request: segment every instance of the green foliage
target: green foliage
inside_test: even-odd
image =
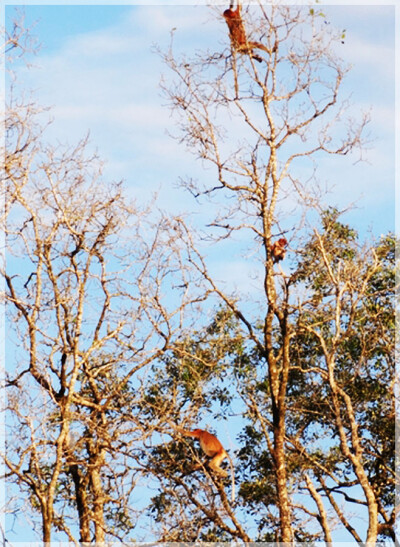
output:
[[[327,348],[335,361],[336,382],[351,400],[364,451],[363,466],[381,504],[390,510],[394,502],[394,398],[390,386],[394,376],[394,328],[395,324],[394,303],[395,278],[394,263],[395,238],[392,234],[382,237],[378,243],[367,248],[359,248],[356,232],[346,225],[339,222],[337,210],[329,210],[322,216],[322,231],[320,236],[314,235],[304,249],[297,273],[297,281],[303,283],[311,291],[308,303],[298,318],[297,330],[291,345],[292,362],[296,367],[292,370],[289,391],[289,406],[295,410],[289,413],[288,431],[298,435],[300,430],[304,443],[315,442],[320,434],[331,439],[327,450],[318,457],[318,462],[350,484],[352,477],[351,467],[341,453],[331,403],[329,385],[324,374],[320,374],[317,370],[325,370],[325,355],[319,340],[312,332],[319,332],[328,344]],[[351,429],[344,411],[343,420],[346,428]],[[319,467],[310,466],[319,475]],[[338,304],[340,309],[339,324],[337,316]],[[301,371],[309,371],[305,376]]]
[[[148,386],[140,403],[140,410],[147,416],[160,417],[164,416],[166,411],[177,421],[181,419],[179,415],[180,409],[190,402],[204,409],[211,409],[216,402],[221,408],[227,408],[232,400],[232,393],[225,384],[232,366],[242,369],[246,366],[246,357],[244,349],[244,337],[240,330],[237,322],[232,313],[221,308],[216,313],[210,323],[200,330],[184,337],[173,346],[171,350],[165,353],[160,360],[153,365],[152,370],[154,381]]]

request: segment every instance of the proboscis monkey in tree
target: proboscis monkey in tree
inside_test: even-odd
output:
[[[254,54],[253,49],[260,49],[267,52],[271,52],[268,48],[259,42],[249,41],[248,42],[241,14],[241,6],[239,0],[237,0],[237,6],[235,10],[233,9],[234,1],[232,0],[229,9],[222,12],[229,29],[229,33],[232,45],[233,48],[240,53],[248,54],[251,57],[260,62],[262,61],[262,57]]]
[[[288,243],[286,239],[287,238],[282,237],[276,241],[270,246],[270,250],[274,264],[284,259],[286,252],[286,247]]]
[[[199,440],[202,451],[211,459],[208,464],[211,469],[223,477],[227,477],[228,473],[224,470],[220,468],[222,462],[226,457],[229,461],[231,470],[232,488],[232,502],[235,498],[235,492],[234,469],[232,460],[228,453],[226,452],[221,443],[216,436],[202,429],[195,429],[190,431],[173,426],[175,429],[184,436],[191,437]]]

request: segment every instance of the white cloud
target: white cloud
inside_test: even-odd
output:
[[[349,61],[354,65],[358,65],[359,69],[363,68],[369,72],[371,77],[375,79],[384,77],[393,82],[394,70],[394,49],[386,45],[380,45],[371,40],[366,40],[356,36],[349,36],[347,45]]]
[[[344,30],[345,34],[344,44],[339,45],[338,53],[346,58],[346,62],[352,64],[359,70],[366,70],[370,73],[371,78],[386,77],[389,81],[393,81],[394,71],[394,6],[384,5],[366,5],[362,6],[351,5],[339,6],[328,6],[322,7],[323,12],[326,12],[328,20],[339,30]]]
[[[71,116],[91,125],[98,113],[98,120],[104,119],[125,125],[132,122],[149,125],[168,123],[168,110],[162,107],[159,86],[160,73],[166,69],[160,58],[153,50],[154,43],[159,39],[166,44],[169,42],[169,31],[174,25],[186,32],[192,33],[195,25],[192,13],[194,8],[180,9],[156,6],[152,9],[141,6],[131,11],[119,25],[84,34],[80,34],[68,39],[58,51],[39,55],[38,62],[40,68],[34,68],[23,75],[32,88],[36,90],[40,101],[46,104],[55,105],[58,114],[71,120]]]

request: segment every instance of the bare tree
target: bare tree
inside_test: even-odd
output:
[[[31,510],[40,512],[42,541],[50,543],[52,530],[58,530],[76,542],[76,513],[79,521],[79,541],[103,543],[110,536],[121,538],[133,531],[135,516],[131,495],[141,473],[132,467],[132,454],[141,447],[150,430],[140,416],[134,414],[148,379],[145,371],[173,342],[185,323],[185,308],[200,302],[207,296],[195,289],[195,281],[184,266],[184,249],[180,248],[168,219],[162,215],[148,215],[152,208],[141,210],[124,197],[122,184],[104,181],[101,163],[95,154],[90,154],[86,138],[73,147],[46,145],[40,109],[33,103],[24,101],[13,87],[6,114],[5,201],[2,223],[6,236],[7,264],[2,267],[8,324],[8,340],[16,352],[8,351],[6,382],[8,397],[6,408],[9,416],[5,460],[8,478],[19,492],[18,504],[29,500]]]

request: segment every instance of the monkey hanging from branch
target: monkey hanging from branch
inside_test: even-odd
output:
[[[234,466],[231,458],[215,435],[212,434],[207,431],[200,429],[196,429],[189,431],[178,427],[174,425],[173,428],[181,434],[187,437],[191,437],[199,440],[201,449],[207,457],[211,458],[208,463],[208,467],[222,477],[227,477],[228,473],[223,469],[220,466],[223,460],[227,458],[229,461],[231,472],[231,480],[232,486],[231,495],[232,503],[235,499],[235,487]],[[201,468],[203,464],[199,464],[194,470]]]
[[[233,49],[240,53],[247,54],[252,58],[261,63],[263,59],[258,55],[254,54],[253,49],[260,49],[269,53],[271,52],[268,48],[259,42],[249,41],[247,39],[246,33],[241,15],[241,8],[240,1],[237,0],[237,6],[235,10],[233,8],[234,4],[234,0],[231,0],[230,7],[222,13],[229,28],[229,33]]]

